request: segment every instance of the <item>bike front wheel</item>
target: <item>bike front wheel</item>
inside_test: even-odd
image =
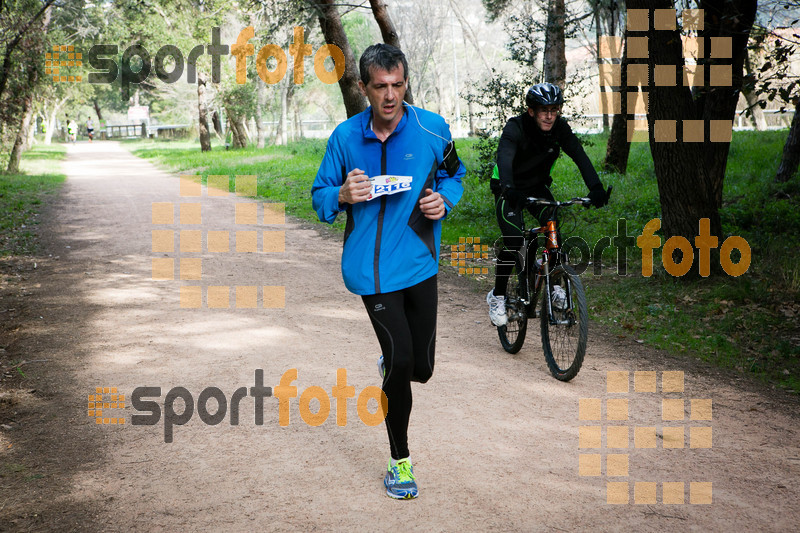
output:
[[[524,342],[527,330],[527,315],[521,292],[517,267],[515,266],[512,274],[509,279],[506,294],[506,309],[507,321],[506,325],[497,328],[500,341],[503,348],[507,353],[516,354],[520,350]]]
[[[556,305],[547,306],[551,295],[544,291],[541,312],[541,338],[546,361],[552,375],[558,380],[568,381],[574,378],[580,369],[585,355],[588,333],[588,314],[585,293],[581,280],[570,265],[558,265],[550,274],[550,288],[559,285],[566,292],[566,304],[559,310]]]

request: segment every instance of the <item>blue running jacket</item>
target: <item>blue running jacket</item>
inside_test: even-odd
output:
[[[461,197],[463,190],[461,180],[466,171],[462,161],[454,177],[450,177],[445,170],[437,170],[443,158],[447,140],[451,138],[448,125],[438,114],[405,105],[404,113],[394,132],[382,143],[371,130],[372,107],[338,125],[330,137],[325,154],[312,187],[312,204],[321,221],[332,223],[339,212],[346,211],[347,217],[341,266],[345,286],[355,294],[366,295],[390,292],[410,287],[438,273],[438,256],[441,234],[441,221],[432,221],[424,217],[418,203],[428,187],[442,195],[447,214]],[[354,204],[338,204],[339,190],[347,175],[354,167],[363,170],[368,177],[388,174],[413,177],[410,190]]]

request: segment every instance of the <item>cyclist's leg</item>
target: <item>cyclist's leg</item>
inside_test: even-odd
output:
[[[532,205],[528,207],[528,211],[539,223],[539,227],[544,225],[551,219],[553,212],[553,208],[545,206]],[[555,200],[550,190],[547,186],[542,185],[534,190],[532,193],[533,196],[551,201]],[[535,240],[530,243],[527,258],[532,264],[537,261],[538,242]],[[536,268],[535,265],[531,268]]]
[[[544,225],[552,217],[553,211],[553,207],[531,205],[528,208],[529,213],[539,221],[540,226]],[[556,200],[547,186],[542,186],[536,189],[532,194],[533,196],[551,201]]]
[[[529,213],[538,220],[540,226],[544,226],[552,218],[554,211],[553,207],[543,206],[529,206]],[[528,259],[538,272],[538,242],[535,240],[529,244]],[[547,186],[542,185],[534,191],[533,195],[539,198],[545,199],[551,201],[556,200]],[[531,292],[534,293],[539,283],[538,273],[534,278],[534,287],[531,288]]]
[[[503,244],[502,248],[498,254],[496,268],[496,274],[494,296],[505,296],[509,277],[512,273],[515,263],[519,272],[522,268],[522,261],[519,253],[524,241],[522,233],[523,215],[522,209],[513,209],[503,196],[495,195],[496,217],[502,234]]]
[[[388,434],[392,458],[398,460],[409,456],[407,437],[407,432],[412,404],[411,385],[410,383],[414,369],[412,336],[406,316],[404,301],[405,297],[404,291],[395,291],[389,293],[361,296],[366,308],[381,347],[385,366],[385,373],[382,388],[388,399],[388,412],[385,420]]]
[[[436,325],[438,301],[437,276],[435,275],[428,279],[403,291],[405,295],[405,313],[411,333],[413,352],[413,366],[412,381],[423,383],[427,382],[433,374],[435,358]]]

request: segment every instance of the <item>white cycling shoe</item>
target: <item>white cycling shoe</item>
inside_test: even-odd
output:
[[[507,324],[507,320],[505,304],[505,296],[495,296],[493,288],[487,295],[486,300],[489,306],[489,316],[491,321],[495,326],[500,327]]]

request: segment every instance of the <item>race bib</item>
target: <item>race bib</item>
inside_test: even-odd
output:
[[[410,190],[413,178],[410,176],[382,175],[369,178],[372,186],[370,194],[366,201],[385,195],[390,195]]]

